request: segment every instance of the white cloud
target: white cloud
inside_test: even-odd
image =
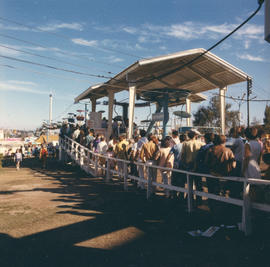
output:
[[[143,48],[140,44],[136,44],[135,46],[136,50],[142,50]]]
[[[0,29],[3,30],[18,31],[30,31],[30,28],[22,26],[8,26],[0,23]]]
[[[251,41],[249,40],[245,40],[244,43],[244,47],[245,49],[249,49]]]
[[[130,33],[128,34],[133,34],[137,33],[137,29],[133,27],[124,27],[121,29],[125,32]]]
[[[260,25],[250,24],[245,26],[235,33],[235,34],[241,38],[242,37],[246,37],[252,39],[256,39],[262,37],[264,33],[264,27]]]
[[[186,21],[186,22],[164,26],[161,25],[145,24],[137,28],[125,27],[120,27],[121,31],[127,32],[138,35],[138,41],[141,43],[153,43],[156,38],[160,43],[160,38],[165,38],[172,37],[178,39],[184,40],[207,39],[217,39],[223,37],[228,34],[238,26],[238,24],[229,23],[217,24],[206,24],[195,22],[190,21]],[[238,39],[249,40],[253,40],[257,39],[259,41],[264,32],[263,25],[249,24],[234,33],[231,38]],[[245,47],[247,47],[247,43],[245,43]]]
[[[236,26],[237,25],[229,24],[231,25],[227,24],[222,24],[220,25],[212,25],[203,27],[203,33],[207,33],[211,32],[225,35],[231,32]]]
[[[20,85],[26,85],[33,86],[37,86],[37,84],[33,82],[27,81],[22,81],[14,80],[10,80],[6,82],[8,83]]]
[[[111,63],[115,63],[121,62],[125,61],[121,58],[113,56],[110,56],[108,59],[108,61]]]
[[[165,46],[160,46],[159,49],[163,50],[167,50],[167,47]]]
[[[220,50],[228,50],[232,48],[232,44],[231,43],[227,43],[225,42],[220,45]]]
[[[49,94],[49,92],[47,91],[43,91],[33,88],[36,84],[32,83],[33,82],[21,81],[17,81],[9,80],[11,81],[1,82],[0,83],[0,91],[12,91],[28,93],[37,94]]]
[[[0,54],[8,56],[17,56],[21,54],[19,51],[14,50],[4,47],[2,47],[0,46]],[[1,45],[16,49],[18,49],[18,47],[16,46],[14,46],[7,44],[0,43],[0,45]]]
[[[239,59],[240,58],[241,59],[250,61],[263,62],[265,61],[262,57],[258,56],[253,56],[249,54],[244,54],[240,55],[237,55]]]
[[[147,40],[146,36],[140,36],[138,39],[139,42],[142,43],[146,43],[147,41]]]
[[[41,26],[37,28],[44,31],[55,31],[59,29],[68,29],[72,30],[81,31],[83,30],[83,25],[79,23],[58,23],[54,24],[49,24],[46,26]]]
[[[73,43],[84,46],[88,46],[90,47],[97,46],[98,43],[97,40],[87,40],[79,38],[74,38],[72,39],[71,39]]]
[[[40,46],[35,47],[29,46],[31,47],[26,47],[27,49],[35,51],[43,51],[47,52],[45,51],[57,52],[62,51],[62,50],[56,47],[38,47]]]
[[[169,36],[176,37],[174,38],[188,40],[200,38],[198,37],[202,35],[202,29],[195,24],[191,22],[186,22],[182,24],[175,24],[168,27],[167,28],[167,34],[166,32],[166,28],[164,28],[164,32]]]

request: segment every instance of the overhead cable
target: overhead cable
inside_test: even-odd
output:
[[[107,79],[108,79],[112,78],[107,76],[101,75],[92,74],[80,72],[72,70],[71,70],[60,68],[53,66],[45,64],[34,62],[26,60],[20,59],[14,57],[6,56],[0,54],[0,57],[5,58],[7,59],[16,61],[29,64],[40,66],[52,69],[67,72],[82,75],[84,75],[92,77]]]
[[[80,78],[77,78],[69,76],[68,77],[60,75],[50,73],[46,72],[37,71],[32,69],[26,68],[16,67],[11,65],[3,64],[0,63],[0,66],[13,69],[16,70],[16,69],[19,70],[28,72],[37,74],[51,76],[63,79],[71,80],[82,81],[90,82],[89,80]]]
[[[0,20],[6,21],[17,25],[25,27],[29,29],[41,32],[45,32],[51,35],[53,35],[61,38],[66,39],[70,41],[70,37],[62,34],[60,34],[46,30],[40,28],[32,27],[22,23],[6,18],[0,16]],[[109,48],[100,47],[96,46],[90,46],[92,47],[99,50],[103,50],[121,54],[132,57],[136,58],[140,58],[142,59],[144,58],[137,55],[132,54],[117,50]]]
[[[27,54],[42,58],[56,61],[61,62],[65,64],[71,65],[74,66],[88,69],[89,67],[84,66],[72,63],[59,59],[47,56],[45,56],[35,53],[19,49],[18,49],[8,46],[0,44],[0,48],[1,47],[11,50]],[[110,71],[109,73],[112,74]],[[107,73],[109,72],[105,72]]]
[[[264,1],[263,0],[259,0],[261,1],[258,1],[259,6],[258,7],[245,21],[238,26],[232,31],[223,38],[217,42],[209,48],[204,52],[197,56],[193,59],[189,61],[181,66],[167,72],[158,76],[147,79],[143,79],[136,81],[139,82],[150,82],[156,80],[161,79],[178,71],[186,67],[196,61],[203,56],[212,50],[219,45],[233,34],[243,26],[257,14],[261,8]]]
[[[90,61],[91,62],[93,62],[105,65],[114,66],[121,68],[123,68],[124,67],[117,64],[99,61],[90,59],[88,57],[72,54],[74,53],[69,53],[59,49],[53,51],[61,54],[78,58],[86,60],[84,59],[86,59]],[[1,33],[0,32],[0,36],[4,37],[5,38],[17,41],[28,44],[35,46],[41,47],[45,49],[50,49],[50,48],[38,43],[25,40],[9,35]],[[111,74],[111,72],[107,72],[110,74]]]

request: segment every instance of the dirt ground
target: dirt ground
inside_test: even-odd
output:
[[[270,214],[264,213],[254,213],[254,232],[252,236],[246,237],[236,228],[222,228],[211,238],[190,236],[187,232],[193,230],[204,230],[213,225],[235,225],[241,221],[241,209],[228,205],[216,203],[209,208],[206,201],[190,215],[186,212],[186,203],[167,199],[161,193],[147,202],[145,191],[139,190],[131,183],[128,192],[123,191],[123,183],[115,178],[113,182],[107,183],[101,178],[95,178],[87,175],[75,167],[60,164],[50,159],[48,168],[44,170],[40,168],[40,163],[34,159],[26,159],[20,171],[16,171],[13,164],[0,169],[0,266],[114,266],[140,267],[145,266],[269,266],[270,236],[269,224],[270,220]]]

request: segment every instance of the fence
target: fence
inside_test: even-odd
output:
[[[250,200],[250,185],[254,184],[259,185],[270,185],[270,181],[266,180],[240,177],[221,177],[175,169],[162,167],[140,162],[132,162],[137,166],[141,166],[141,168],[145,168],[147,175],[146,177],[140,177],[132,175],[128,173],[128,165],[130,161],[113,158],[93,152],[71,139],[65,136],[64,138],[60,138],[59,159],[64,160],[67,155],[79,165],[81,169],[94,176],[98,176],[99,170],[103,170],[106,175],[105,180],[109,182],[112,178],[112,174],[116,174],[123,178],[124,184],[124,190],[128,190],[128,178],[142,184],[146,185],[146,196],[148,200],[152,194],[153,188],[158,187],[171,191],[186,193],[187,199],[188,212],[192,212],[193,208],[193,199],[195,195],[198,196],[235,205],[242,207],[242,215],[241,230],[247,235],[251,234],[252,230],[251,219],[251,210],[255,209],[267,212],[270,212],[270,205],[252,202]],[[242,183],[243,185],[243,198],[239,199],[217,195],[212,193],[195,190],[193,188],[193,179],[200,179],[203,177],[210,179],[215,179],[224,180]],[[178,173],[185,174],[187,187],[181,187],[157,182],[149,173],[155,169],[158,169],[162,171],[172,171]],[[113,162],[117,162],[118,170],[111,168]],[[107,164],[99,165],[99,159],[103,158],[105,163]]]

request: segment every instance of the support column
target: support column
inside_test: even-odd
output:
[[[169,120],[168,104],[168,93],[165,93],[164,95],[164,99],[162,104],[163,106],[163,111],[164,115],[163,122],[163,140],[166,137],[167,133],[166,127]]]
[[[109,139],[110,136],[112,132],[112,122],[113,112],[114,96],[114,92],[111,90],[109,90],[108,93],[108,99],[109,97],[108,106],[108,129],[107,138]]]
[[[96,98],[91,98],[92,108],[92,112],[96,112]]]
[[[147,131],[147,135],[151,132],[153,127],[155,123],[155,121],[151,120],[151,121],[148,127]],[[156,103],[156,109],[155,113],[160,113],[162,108],[162,105],[158,103]]]
[[[125,102],[122,106],[123,110],[122,119],[123,117],[124,123],[128,118],[128,106],[130,106],[126,103]]]
[[[129,140],[132,136],[133,132],[133,126],[134,114],[135,98],[136,92],[136,88],[135,84],[131,83],[129,85],[129,117],[128,115],[129,120],[128,137]]]
[[[186,112],[190,114],[191,112],[191,102],[189,98],[186,98]],[[190,127],[191,125],[191,118],[186,118],[186,126]]]
[[[219,91],[220,110],[220,120],[221,134],[225,135],[225,96],[227,88],[228,87],[223,87],[225,88],[220,88]]]

